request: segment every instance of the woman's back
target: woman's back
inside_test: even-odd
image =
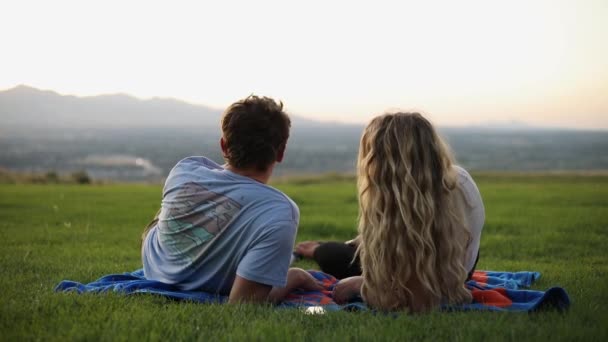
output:
[[[473,272],[479,255],[480,240],[481,234],[485,220],[485,210],[480,192],[470,174],[462,167],[454,165],[453,167],[458,174],[458,191],[456,195],[457,200],[463,208],[465,225],[469,230],[471,239],[467,247],[464,265],[468,272]]]
[[[418,113],[399,113],[384,115],[376,118],[367,126],[361,140],[358,162],[358,185],[360,209],[359,232],[362,238],[359,249],[363,274],[362,294],[370,305],[383,310],[399,310],[424,311],[443,303],[459,303],[470,301],[470,294],[464,286],[468,271],[465,265],[467,246],[470,242],[469,218],[465,213],[465,206],[474,204],[473,197],[475,190],[459,179],[463,169],[453,167],[452,157],[430,123]]]

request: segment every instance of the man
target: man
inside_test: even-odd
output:
[[[275,188],[266,185],[276,164],[283,160],[290,127],[290,120],[282,105],[267,97],[250,96],[231,105],[224,113],[221,122],[222,135],[220,145],[226,164],[221,166],[204,157],[189,157],[179,162],[169,174],[164,187],[162,205],[159,215],[143,240],[142,257],[146,278],[176,285],[183,290],[199,290],[229,296],[229,302],[248,302],[277,301],[291,289],[305,282],[308,274],[298,269],[290,269],[290,279],[287,283],[288,270],[299,219],[299,209],[290,198]]]

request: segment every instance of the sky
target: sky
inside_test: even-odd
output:
[[[363,123],[388,110],[415,110],[425,112],[436,124],[458,126],[513,122],[555,127],[608,129],[608,0],[419,1],[223,1],[95,1],[55,1],[3,0],[0,5],[0,90],[21,84],[81,96],[123,92],[140,98],[169,97],[220,108],[252,93],[281,99],[290,113],[319,120]]]

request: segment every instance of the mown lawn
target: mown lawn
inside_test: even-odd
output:
[[[388,340],[415,339],[442,340],[608,340],[608,177],[480,175],[476,178],[485,201],[487,220],[483,233],[479,268],[510,271],[529,270],[542,272],[542,279],[533,287],[539,290],[562,285],[573,300],[569,312],[513,313],[436,313],[414,316],[403,315],[395,317],[365,313],[334,312],[323,315],[306,315],[299,311],[252,305],[233,306],[180,303],[153,296],[85,295],[54,293],[53,288],[60,280],[67,279],[88,282],[106,274],[130,271],[140,267],[139,236],[143,227],[155,212],[160,202],[160,187],[140,185],[73,186],[67,185],[0,185],[0,340],[232,340]],[[301,222],[298,239],[348,239],[354,236],[357,212],[355,185],[352,180],[301,180],[276,185],[291,196],[300,206]],[[311,263],[301,263],[305,267],[312,267]]]

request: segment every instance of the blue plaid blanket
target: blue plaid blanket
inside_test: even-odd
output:
[[[544,291],[531,290],[525,289],[541,276],[538,272],[508,272],[476,271],[472,279],[466,284],[473,297],[473,303],[457,306],[443,307],[444,310],[471,310],[528,312],[550,308],[561,310],[567,309],[571,303],[565,290],[559,287],[554,287]],[[55,291],[61,292],[94,293],[114,292],[126,294],[138,294],[145,293],[158,295],[177,300],[183,300],[204,303],[221,303],[226,301],[227,297],[199,291],[181,291],[174,286],[151,280],[146,280],[141,269],[130,273],[108,275],[88,284],[84,284],[67,280],[63,281],[56,286]],[[335,303],[332,298],[332,292],[335,285],[338,281],[333,277],[320,271],[309,271],[326,289],[322,291],[294,291],[278,306],[294,308],[322,307],[325,311],[348,310],[367,310],[366,306],[361,300],[342,305]]]

